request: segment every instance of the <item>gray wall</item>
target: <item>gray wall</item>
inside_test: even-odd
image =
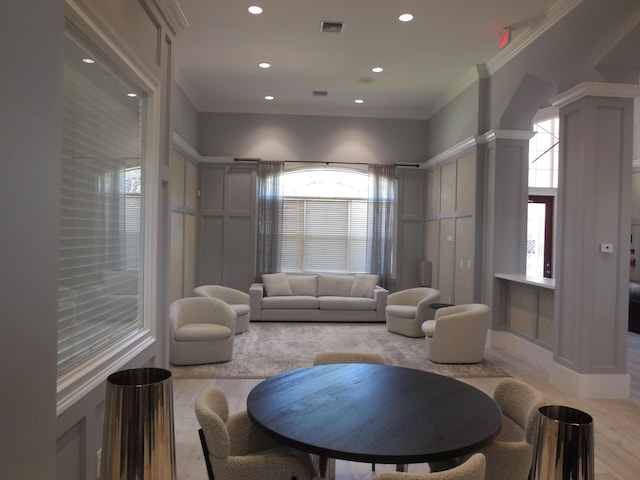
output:
[[[172,126],[175,133],[176,133],[192,147],[195,149],[198,144],[198,112],[184,91],[174,82],[174,87],[172,92],[171,105]]]
[[[427,122],[419,120],[407,120],[291,115],[200,113],[199,118],[198,151],[202,156],[222,156],[260,158],[264,160],[371,163],[381,164],[422,162],[426,160]]]
[[[0,132],[2,148],[2,173],[0,177],[0,222],[3,232],[0,242],[0,290],[2,297],[2,333],[0,337],[0,362],[5,366],[0,404],[2,415],[0,423],[0,464],[3,478],[18,480],[37,479],[54,479],[56,470],[56,338],[59,174],[61,142],[62,68],[63,42],[62,20],[64,1],[23,0],[17,8],[17,2],[0,2],[0,15],[3,25],[0,31],[0,56],[3,62],[0,89],[3,93],[0,114]]]
[[[63,58],[63,28],[65,14],[80,19],[60,0],[24,0],[20,2],[1,2],[0,56],[3,62],[0,91],[4,92],[0,114],[2,161],[0,189],[2,236],[0,252],[3,327],[0,337],[0,358],[5,369],[0,405],[2,416],[0,423],[0,477],[13,480],[52,479],[76,480],[96,478],[96,451],[101,447],[104,404],[104,383],[99,375],[91,379],[93,383],[57,414],[57,312],[59,215]],[[95,0],[77,3],[88,6],[88,17],[117,35],[114,43],[144,64],[147,73],[155,77],[161,87],[157,137],[163,143],[156,148],[158,163],[156,185],[167,185],[169,179],[166,140],[170,131],[167,80],[170,70],[169,61],[172,35],[153,1]],[[165,307],[158,310],[159,325],[155,342],[130,357],[127,363],[119,359],[122,368],[163,364]],[[166,291],[164,258],[167,194],[160,192],[158,218],[160,249],[157,269],[159,281],[153,296],[161,305]],[[99,39],[90,34],[91,41]]]
[[[428,158],[435,156],[460,141],[478,133],[480,92],[479,82],[476,81],[430,118],[428,124]]]

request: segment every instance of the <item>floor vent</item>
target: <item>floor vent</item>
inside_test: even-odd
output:
[[[321,91],[315,90],[317,91],[313,91],[313,96],[325,97],[329,94],[328,93],[327,91]]]
[[[324,33],[342,33],[344,27],[344,23],[340,22],[322,21],[321,24],[321,32]]]

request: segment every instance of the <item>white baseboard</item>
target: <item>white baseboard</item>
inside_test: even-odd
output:
[[[487,339],[488,347],[503,350],[511,355],[547,370],[550,384],[562,390],[579,398],[610,399],[626,399],[630,397],[630,376],[626,374],[582,374],[574,371],[554,361],[552,352],[509,332],[499,331],[490,331]]]
[[[581,374],[553,361],[549,369],[549,380],[551,384],[566,392],[581,398],[602,399],[628,399],[630,396],[630,375],[626,374]]]

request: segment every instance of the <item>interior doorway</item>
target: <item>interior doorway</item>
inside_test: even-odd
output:
[[[528,276],[553,278],[553,222],[554,200],[554,196],[538,195],[530,195],[528,202],[527,242],[526,273]]]

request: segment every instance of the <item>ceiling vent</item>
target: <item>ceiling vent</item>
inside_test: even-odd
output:
[[[325,97],[329,94],[328,93],[327,91],[322,91],[316,90],[314,91],[313,92],[313,96],[324,97]]]
[[[324,33],[342,33],[344,27],[344,23],[342,22],[322,21],[321,24],[321,32]]]

